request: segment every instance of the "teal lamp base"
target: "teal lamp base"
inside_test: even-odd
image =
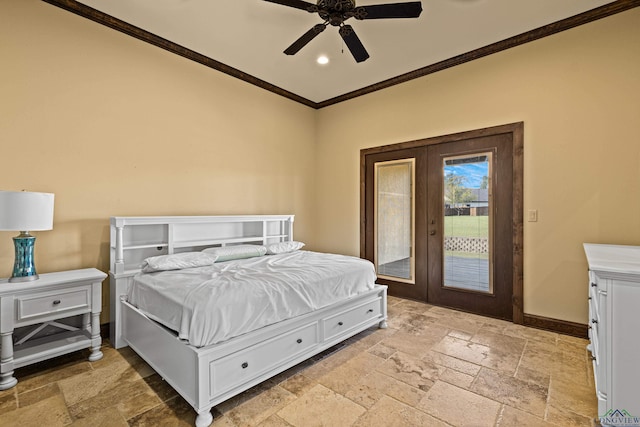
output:
[[[12,276],[9,280],[9,282],[24,282],[37,280],[39,277],[36,271],[34,260],[34,250],[36,238],[28,233],[23,231],[18,236],[14,237],[15,257],[13,272]]]

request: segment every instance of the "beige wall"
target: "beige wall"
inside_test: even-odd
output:
[[[37,0],[0,0],[0,139],[3,170],[0,189],[44,191],[56,193],[55,230],[38,233],[36,256],[39,272],[86,267],[108,268],[108,216],[117,215],[296,213],[296,238],[306,241],[310,248],[357,255],[359,251],[359,149],[520,121],[525,122],[525,209],[539,209],[539,222],[525,224],[525,313],[586,323],[586,266],[581,247],[583,241],[640,244],[640,143],[636,131],[640,108],[640,10],[636,9],[529,44],[347,102],[316,111],[184,59]],[[9,276],[13,259],[12,232],[0,232],[0,276]]]
[[[315,243],[319,249],[352,254],[359,254],[359,149],[521,121],[525,123],[524,186],[524,208],[539,210],[539,222],[524,222],[524,313],[587,324],[587,268],[581,245],[586,242],[640,245],[640,139],[638,135],[640,110],[640,9],[636,9],[388,89],[320,110],[318,114],[318,192]]]
[[[167,52],[37,0],[0,0],[0,137],[2,165],[0,189],[52,192],[56,194],[54,230],[37,233],[36,264],[39,272],[88,267],[109,271],[109,216],[120,215],[296,214],[296,239],[312,241],[314,177],[315,114],[314,110]],[[0,278],[10,275],[14,257],[11,237],[18,233],[0,231]],[[108,287],[104,286],[103,306],[108,307]]]

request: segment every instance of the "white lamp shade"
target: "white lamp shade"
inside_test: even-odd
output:
[[[25,231],[51,230],[53,226],[54,194],[22,191],[0,191],[0,230]]]

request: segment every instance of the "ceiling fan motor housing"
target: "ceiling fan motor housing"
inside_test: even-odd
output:
[[[325,21],[334,26],[341,26],[345,20],[353,16],[353,11],[355,7],[355,0],[317,0],[318,15]]]

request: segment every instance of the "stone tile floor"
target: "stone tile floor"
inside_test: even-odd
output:
[[[521,326],[507,322],[406,300],[389,297],[389,329],[372,328],[341,344],[214,408],[214,426],[308,427],[435,426],[554,426],[563,427],[596,425],[597,409],[591,366],[585,340]],[[0,393],[0,426],[192,426],[196,417],[193,409],[143,361],[127,348],[116,351],[106,343],[103,347],[104,359],[93,363],[86,361],[88,352],[80,352],[17,370],[18,386]]]

